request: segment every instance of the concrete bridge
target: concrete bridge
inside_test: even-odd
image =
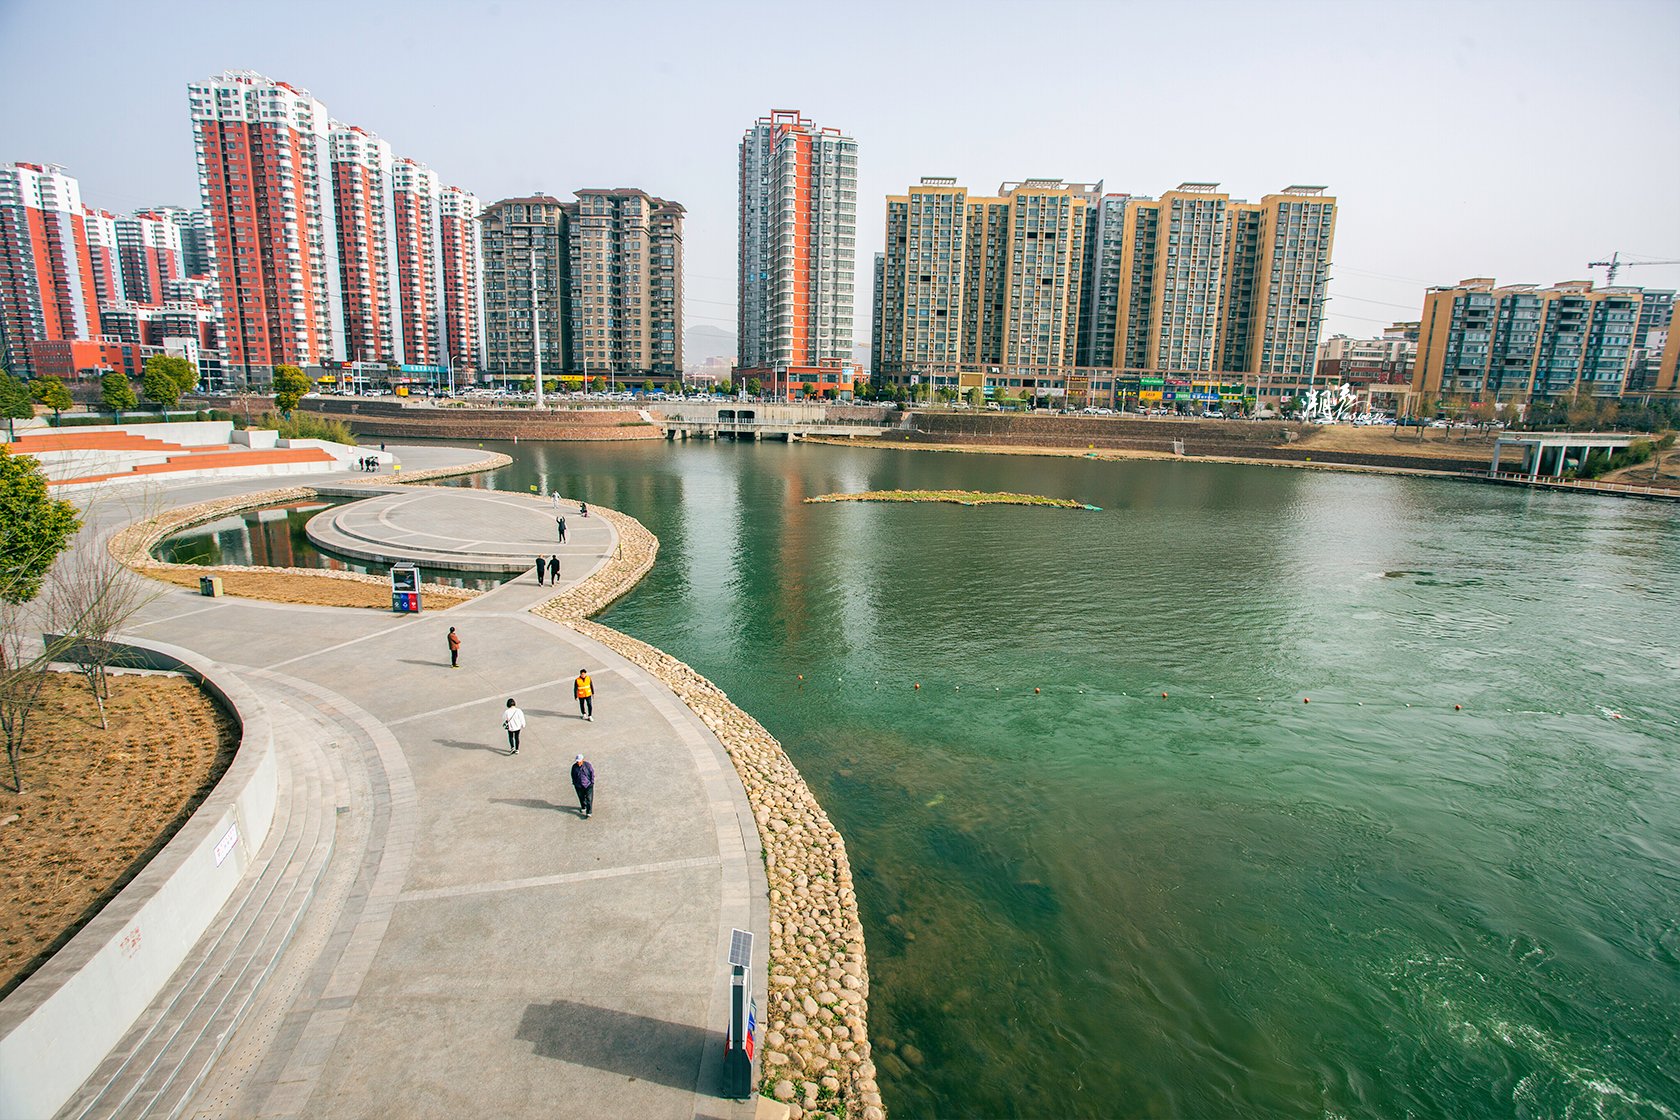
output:
[[[770,439],[791,442],[813,436],[873,437],[902,424],[908,415],[884,408],[833,408],[817,404],[770,402],[701,403],[674,402],[662,407],[663,418],[658,421],[667,439],[727,439],[756,441]]]

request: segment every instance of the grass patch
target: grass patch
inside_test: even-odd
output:
[[[979,492],[955,490],[893,490],[889,491],[869,491],[850,494],[830,494],[804,499],[806,503],[853,501],[894,502],[937,502],[973,506],[993,504],[1030,505],[1101,511],[1097,507],[1073,500],[1003,492]]]

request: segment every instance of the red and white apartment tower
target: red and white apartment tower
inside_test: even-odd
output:
[[[127,218],[117,218],[115,222],[124,291],[127,299],[147,304],[164,303],[167,281],[185,277],[180,228],[169,215],[150,211],[140,211]]]
[[[392,154],[389,144],[353,126],[337,125],[331,130],[330,149],[344,323],[343,348],[347,359],[371,362],[399,361],[399,354],[389,278],[392,251],[390,235]]]
[[[32,342],[85,339],[99,333],[98,288],[94,272],[78,182],[57,166],[15,163],[0,166],[0,330],[5,368],[18,378],[32,377],[35,371],[30,349]]]
[[[440,343],[440,317],[438,305],[438,258],[437,197],[440,188],[438,176],[420,163],[407,158],[397,160],[393,170],[393,224],[397,266],[397,299],[402,327],[405,361],[411,365],[443,365]]]
[[[482,207],[475,195],[456,187],[443,187],[439,194],[439,251],[442,279],[442,346],[455,370],[475,371],[480,368],[480,288],[481,264],[479,215]]]
[[[229,71],[188,88],[203,205],[210,217],[209,255],[221,290],[222,328],[219,333],[226,356],[223,370],[230,389],[269,384],[276,364],[312,365],[334,357],[339,330],[337,243],[332,192],[327,181],[330,122],[324,106],[306,92],[249,71]]]
[[[83,216],[99,305],[121,301],[127,298],[123,280],[117,225],[118,217],[107,211],[84,206]]]

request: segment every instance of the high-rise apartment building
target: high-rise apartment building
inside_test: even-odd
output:
[[[185,277],[182,242],[178,225],[169,215],[150,211],[140,211],[129,217],[116,219],[115,223],[124,292],[127,299],[146,304],[157,304],[163,302],[165,285],[168,281]]]
[[[1454,286],[1429,289],[1425,296],[1412,384],[1429,412],[1446,396],[1501,402],[1560,397],[1578,392],[1599,396],[1619,396],[1623,391],[1642,304],[1642,290],[1631,286],[1596,289],[1590,281],[1571,281],[1544,288],[1529,284],[1498,286],[1492,278],[1473,278]]]
[[[84,207],[84,221],[98,301],[99,305],[120,301],[127,298],[124,286],[117,228],[118,217],[107,211]]]
[[[442,346],[452,368],[470,373],[481,368],[481,297],[480,278],[481,246],[478,199],[471,193],[456,187],[443,187],[439,195],[439,251],[442,286]]]
[[[0,165],[0,330],[5,368],[17,377],[34,376],[31,343],[90,338],[99,333],[99,287],[95,277],[78,181],[56,166],[16,163]]]
[[[211,274],[212,261],[210,251],[211,227],[209,211],[202,209],[181,212],[175,217],[181,233],[184,271],[188,278],[208,278]]]
[[[389,144],[355,126],[338,125],[330,131],[328,147],[334,206],[343,330],[343,352],[347,359],[366,362],[391,362],[400,359],[390,283],[391,245],[391,152]]]
[[[740,229],[738,272],[738,367],[755,373],[770,395],[786,395],[798,384],[811,383],[838,388],[852,357],[855,274],[857,142],[834,128],[819,128],[796,110],[775,110],[748,129],[739,147]]]
[[[339,265],[328,146],[331,124],[324,106],[304,91],[249,71],[225,71],[222,75],[188,87],[202,198],[210,217],[209,248],[221,290],[223,325],[220,337],[227,356],[224,371],[232,387],[269,384],[276,364],[311,365],[333,358],[341,345],[342,309],[337,305]]]
[[[1666,331],[1661,357],[1657,362],[1657,372],[1649,390],[1652,394],[1672,399],[1680,397],[1680,332],[1670,326]]]
[[[1101,198],[1102,184],[1070,184],[1048,178],[1000,185],[996,196],[972,196],[952,178],[925,177],[905,195],[887,198],[887,248],[878,285],[879,347],[874,359],[876,377],[898,385],[911,379],[941,388],[992,386],[1063,391],[1078,355],[1088,209]]]
[[[438,176],[422,164],[407,158],[397,160],[392,170],[394,203],[392,212],[396,265],[397,310],[401,321],[404,357],[407,364],[443,365],[439,305],[437,198],[440,188]]]
[[[682,371],[682,330],[683,206],[632,188],[575,191],[578,201],[566,204],[569,237],[568,372],[577,375],[669,381]]]
[[[1218,191],[1216,183],[1185,183],[1157,199],[1127,198],[1116,245],[1103,244],[1092,286],[1097,292],[1116,287],[1112,333],[1105,321],[1092,325],[1091,363],[1170,372],[1233,372],[1310,377],[1322,321],[1337,203],[1322,187],[1292,186],[1253,205]]]
[[[1114,370],[1179,376],[1223,383],[1225,374],[1251,375],[1254,383],[1310,382],[1322,318],[1336,202],[1319,187],[1291,187],[1256,204],[1231,199],[1213,183],[1186,183],[1156,199],[1103,191],[1103,185],[1036,180],[1000,186],[998,198],[974,198],[950,179],[926,178],[907,195],[888,197],[886,260],[878,289],[876,372],[891,384],[916,380],[942,387],[1034,388],[1053,396],[1115,390]],[[1220,400],[1220,386],[1209,384],[1206,399]]]
[[[539,348],[543,377],[560,375],[568,349],[563,334],[563,297],[569,298],[566,206],[553,196],[539,195],[501,200],[486,207],[479,216],[484,260],[485,347],[486,371],[493,378],[532,379],[536,371]]]
[[[231,71],[188,88],[209,231],[204,241],[221,293],[229,377],[232,386],[267,383],[274,364],[309,365],[350,359],[416,367],[406,372],[437,373],[452,354],[444,345],[447,311],[442,305],[444,250],[439,201],[443,189],[436,174],[415,161],[396,157],[387,144],[362,129],[335,121],[307,92],[248,71]],[[475,253],[454,282],[476,315],[480,281]],[[180,244],[187,275],[193,275],[189,237]],[[457,252],[452,268],[466,260]]]

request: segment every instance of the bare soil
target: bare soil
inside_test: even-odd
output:
[[[1421,443],[1418,429],[1339,424],[1321,426],[1290,446],[1302,448],[1389,455],[1400,454],[1425,455],[1432,457],[1473,460],[1484,466],[1490,463],[1497,434],[1453,429],[1424,428]]]
[[[185,569],[147,567],[141,573],[149,577],[197,590],[201,575],[219,576],[222,580],[224,593],[229,596],[305,605],[391,609],[391,593],[388,585],[370,583],[297,573],[213,568]],[[421,589],[425,610],[443,610],[467,601],[469,596],[454,595],[425,586]]]
[[[50,673],[32,721],[20,765],[23,793],[12,792],[8,767],[0,797],[0,997],[12,990],[93,917],[181,827],[224,772],[237,746],[237,724],[191,679],[177,675],[113,675],[106,709],[110,729],[102,730],[94,698],[85,679],[78,673]]]
[[[1659,462],[1655,465],[1651,462],[1629,466],[1601,476],[1600,481],[1624,483],[1635,485],[1650,485],[1672,487],[1680,487],[1680,446],[1659,454]]]

